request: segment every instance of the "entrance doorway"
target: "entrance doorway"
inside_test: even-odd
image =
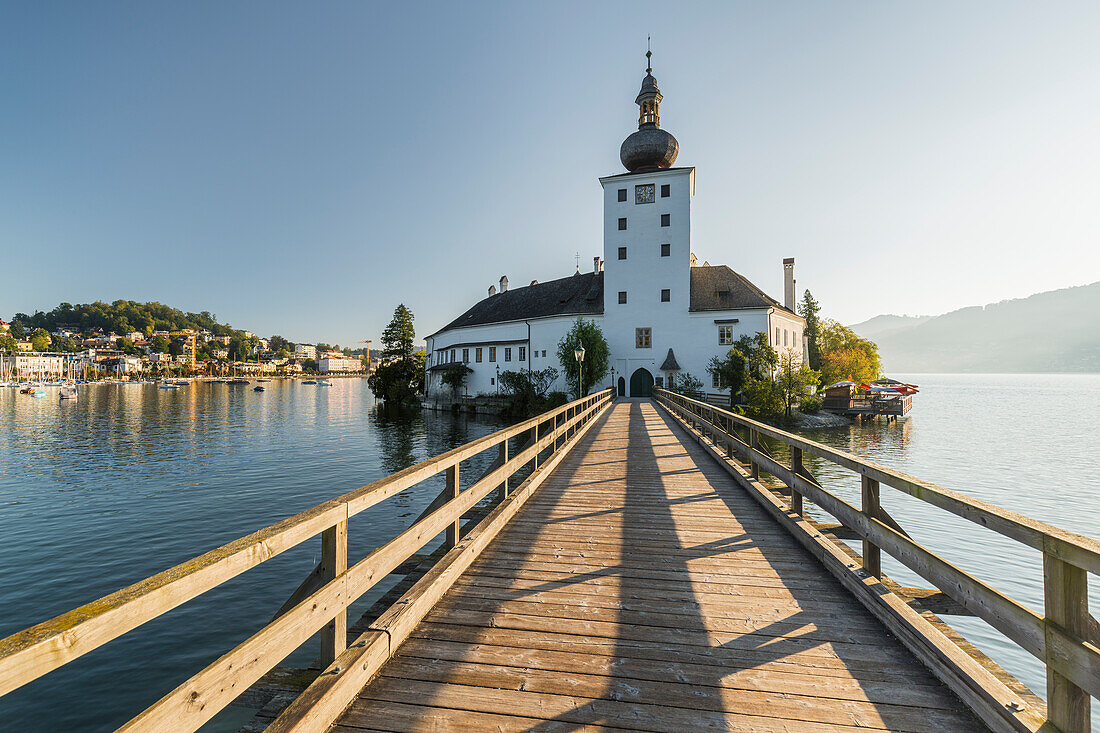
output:
[[[617,381],[617,397],[626,397],[626,385],[625,378],[620,376]]]
[[[651,397],[654,380],[652,375],[645,368],[638,368],[632,375],[630,381],[630,397]]]

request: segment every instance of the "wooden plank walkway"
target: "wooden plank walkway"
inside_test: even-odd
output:
[[[417,628],[336,723],[339,731],[640,729],[658,731],[730,730],[743,731],[977,731],[985,727],[732,480],[650,402],[617,402]]]

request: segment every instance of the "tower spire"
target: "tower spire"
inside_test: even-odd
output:
[[[675,137],[660,128],[659,105],[663,98],[652,72],[652,59],[651,38],[647,35],[647,64],[646,73],[635,101],[639,108],[638,131],[630,135],[623,143],[620,150],[620,158],[626,168],[632,172],[640,170],[668,168],[675,162],[679,147]]]
[[[647,61],[647,75],[652,75],[651,58],[652,54],[651,49],[651,37],[647,35],[647,51],[646,55]]]

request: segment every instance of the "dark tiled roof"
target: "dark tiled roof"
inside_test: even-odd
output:
[[[660,367],[660,371],[677,371],[681,369],[676,359],[672,348],[669,348],[666,358]]]
[[[690,268],[690,311],[722,310],[775,307],[791,313],[791,311],[765,293],[745,278],[725,265],[717,266],[699,266]]]
[[[603,273],[578,273],[561,279],[513,289],[483,299],[439,331],[462,327],[559,315],[595,315],[603,313]]]

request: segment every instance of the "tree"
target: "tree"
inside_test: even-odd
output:
[[[247,361],[252,351],[251,344],[248,339],[238,336],[232,337],[228,346],[228,356],[231,361]]]
[[[168,353],[174,357],[179,356],[183,353],[184,350],[182,341],[177,338],[169,340]]]
[[[269,340],[269,346],[270,350],[276,353],[283,351],[290,351],[290,341],[279,335],[272,335]]]
[[[785,415],[791,418],[793,407],[809,395],[810,389],[820,381],[821,373],[802,363],[800,356],[792,349],[787,349],[780,357],[779,375],[777,381],[781,390],[785,407]]]
[[[677,375],[676,382],[676,391],[683,395],[696,400],[705,400],[706,395],[703,382],[689,372],[684,371]]]
[[[778,363],[778,354],[768,341],[767,335],[763,332],[758,332],[752,336],[746,335],[741,336],[734,344],[734,348],[741,352],[746,360],[749,377],[760,379],[770,379],[774,373]]]
[[[807,356],[809,368],[820,369],[821,362],[820,339],[820,332],[821,324],[819,314],[821,308],[819,303],[812,295],[808,288],[804,293],[802,301],[798,307],[798,312],[806,321],[805,333],[808,351]]]
[[[516,418],[530,417],[550,409],[547,405],[548,390],[561,374],[555,367],[547,367],[541,370],[531,370],[505,371],[500,373],[499,383],[503,391],[511,396],[510,403],[504,412],[509,416]]]
[[[733,408],[737,394],[741,392],[747,375],[746,365],[747,361],[744,355],[736,348],[731,348],[724,357],[712,357],[707,367],[708,372],[718,383],[721,388],[730,388],[730,407]]]
[[[51,342],[51,339],[48,332],[42,328],[36,329],[31,338],[32,350],[38,352],[43,352],[48,350]]]
[[[784,400],[782,391],[778,383],[771,378],[761,378],[751,377],[746,380],[744,388],[747,404],[747,411],[751,416],[768,419],[778,418],[784,411]]]
[[[474,371],[462,362],[456,362],[449,365],[443,372],[441,380],[444,385],[451,387],[453,396],[457,397],[460,391],[464,385],[468,376]]]
[[[8,333],[0,333],[0,351],[6,351],[13,352],[18,349],[18,345],[16,339]]]
[[[18,341],[23,340],[26,338],[25,328],[21,320],[15,319],[10,323],[10,329],[9,331],[11,336]]]
[[[423,390],[426,359],[426,353],[423,349],[414,350],[415,332],[413,314],[403,303],[395,309],[392,319],[383,332],[381,340],[383,345],[383,362],[368,378],[368,386],[375,395],[388,403],[416,403],[417,393]]]
[[[557,355],[568,385],[580,396],[587,394],[588,387],[602,379],[607,373],[609,366],[609,347],[600,328],[595,321],[586,321],[580,317],[558,344]],[[582,344],[585,350],[583,369],[574,356],[574,350]],[[580,382],[583,371],[583,384]]]
[[[395,310],[392,319],[382,333],[383,357],[394,359],[408,360],[412,358],[415,338],[414,315],[404,304],[400,304]]]
[[[883,371],[876,343],[861,337],[849,328],[833,320],[822,321],[819,337],[821,356],[821,381],[825,385],[848,379],[856,381],[866,381],[878,378]]]
[[[170,346],[169,340],[163,336],[159,335],[154,337],[150,340],[150,348],[153,353],[168,353]]]

